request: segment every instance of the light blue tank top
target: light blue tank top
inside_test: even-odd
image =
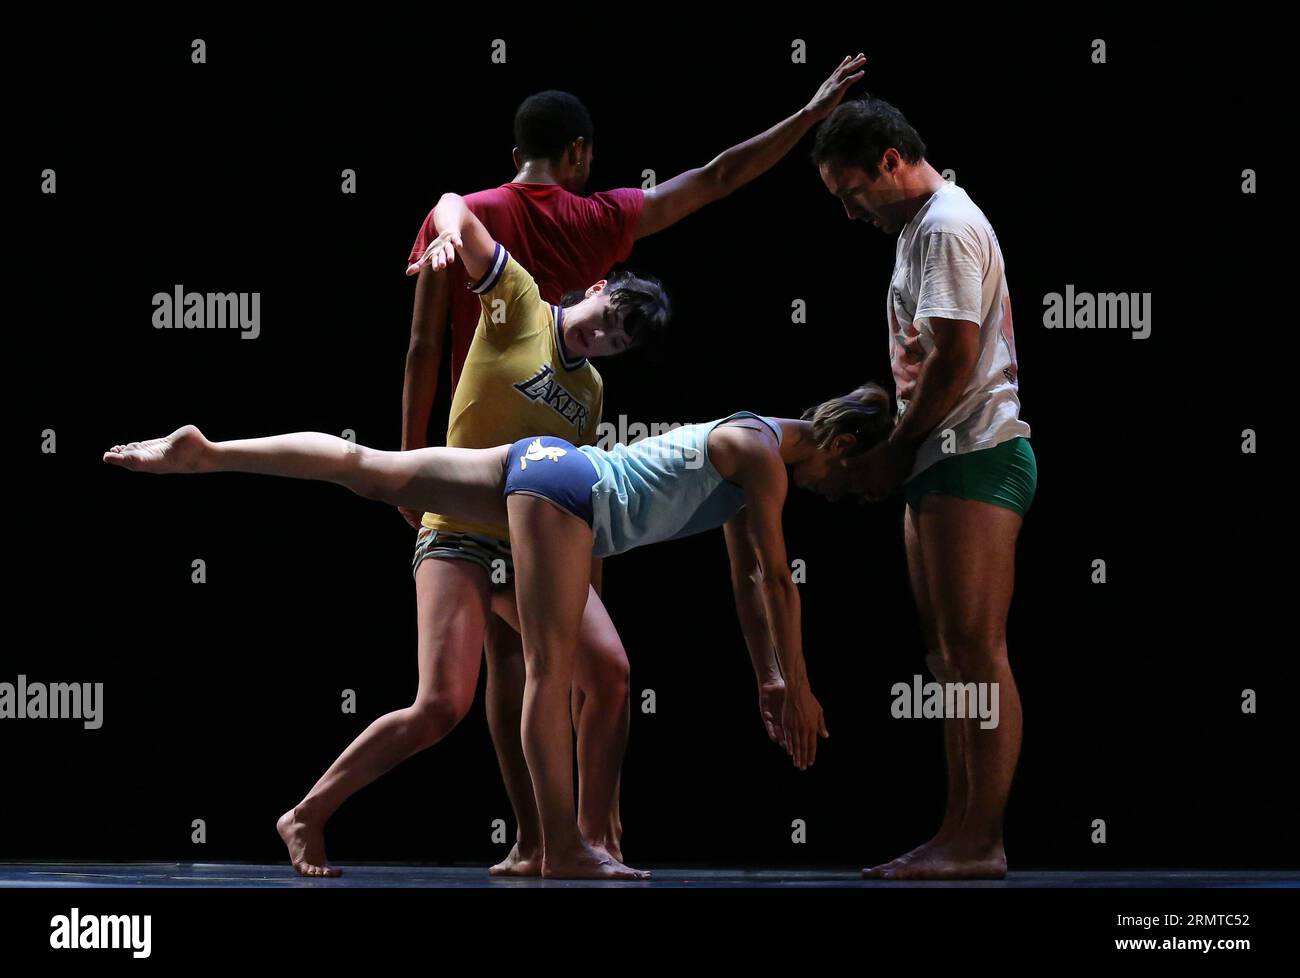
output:
[[[715,421],[679,427],[629,445],[617,444],[610,450],[580,445],[579,450],[592,461],[598,476],[592,488],[594,556],[608,556],[653,543],[680,538],[721,526],[744,506],[743,488],[722,478],[707,456],[707,437],[718,424],[744,417],[757,419],[772,428],[780,444],[782,432],[775,420],[747,412],[739,412]]]

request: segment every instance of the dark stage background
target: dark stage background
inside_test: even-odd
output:
[[[1278,532],[1262,461],[1278,447],[1264,416],[1270,362],[1264,268],[1281,177],[1264,172],[1261,197],[1241,193],[1242,169],[1265,167],[1271,64],[1218,24],[1139,32],[1116,21],[982,28],[937,20],[906,32],[842,9],[786,28],[734,33],[672,26],[547,31],[520,21],[468,27],[428,13],[382,30],[233,31],[195,21],[115,39],[44,31],[12,38],[29,60],[15,143],[16,290],[35,302],[7,335],[18,444],[11,466],[9,593],[14,606],[0,681],[105,682],[104,728],[90,732],[74,721],[0,723],[4,776],[0,859],[283,860],[273,822],[374,717],[410,702],[416,681],[412,532],[394,511],[329,486],[237,476],[152,480],[101,465],[106,446],[196,423],[212,438],[351,428],[363,444],[396,448],[413,283],[402,274],[418,225],[441,192],[479,190],[511,179],[512,112],[528,93],[557,86],[581,96],[597,123],[593,190],[640,184],[644,167],[666,180],[800,108],[845,53],[868,52],[866,89],[897,103],[998,230],[1015,308],[1023,411],[1040,465],[1039,493],[1022,535],[1009,645],[1025,708],[1024,750],[1005,829],[1011,867],[1276,866],[1288,812],[1280,789],[1294,744],[1282,671],[1292,653],[1269,629],[1279,592],[1269,544]],[[605,598],[631,656],[634,714],[622,790],[629,863],[874,864],[929,837],[943,804],[940,726],[890,718],[891,686],[922,670],[922,646],[905,579],[899,503],[832,505],[794,493],[786,510],[789,555],[807,561],[802,594],[806,656],[831,732],[812,771],[799,774],[763,734],[718,532],[608,560]],[[603,362],[607,420],[693,422],[742,409],[787,416],[869,378],[889,382],[884,304],[895,239],[847,221],[808,161],[810,138],[762,179],[635,248],[631,263],[662,276],[676,300],[676,323],[660,350]],[[492,819],[511,818],[484,720],[480,704],[446,741],[403,765],[343,806],[327,836],[332,860],[490,863],[506,851],[489,840]],[[190,291],[261,291],[262,334],[153,329],[151,296],[180,284]],[[1152,292],[1153,332],[1045,330],[1042,298],[1070,283],[1082,291]],[[1260,432],[1261,455],[1241,453],[1242,429]],[[508,64],[489,63],[492,38],[508,40]],[[209,64],[189,63],[193,37],[207,40]],[[791,39],[808,41],[808,65],[790,63]],[[433,423],[441,439],[448,400],[445,377]],[[38,193],[43,168],[57,170],[57,195]],[[356,169],[358,193],[340,194],[341,169]],[[808,301],[808,324],[789,323],[793,299]],[[1092,38],[1108,41],[1108,64],[1090,62]],[[357,690],[358,714],[340,713],[341,690]],[[1244,688],[1258,691],[1259,715],[1242,715]],[[636,709],[645,688],[657,691],[657,715]],[[191,820],[206,819],[208,843],[191,844]],[[207,561],[208,584],[190,583],[193,559]],[[791,820],[807,821],[807,844],[791,844]],[[58,433],[55,455],[37,449],[44,429]],[[1096,558],[1107,561],[1109,583],[1090,583]],[[1108,844],[1089,841],[1096,818],[1107,821]]]

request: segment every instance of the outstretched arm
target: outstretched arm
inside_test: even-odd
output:
[[[789,750],[782,724],[785,685],[772,641],[762,597],[760,569],[748,536],[747,510],[743,509],[723,526],[731,567],[731,579],[737,613],[745,643],[748,650],[758,686],[760,715],[770,740]]]
[[[804,108],[756,136],[725,151],[703,166],[688,170],[647,191],[636,234],[638,239],[663,230],[704,206],[724,197],[758,177],[789,153],[810,128],[830,114],[840,102],[848,88],[863,77],[862,66],[866,63],[864,54],[852,58],[846,57]]]

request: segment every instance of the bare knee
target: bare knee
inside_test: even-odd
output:
[[[525,643],[524,651],[528,683],[533,684],[572,683],[574,679],[573,643],[548,638]]]
[[[589,648],[579,651],[583,658],[576,680],[582,694],[591,699],[620,703],[627,698],[630,686],[630,665],[621,644],[604,644]]]
[[[936,681],[943,683],[957,682],[959,677],[956,669],[951,666],[940,651],[935,650],[926,655],[925,660],[927,668]]]
[[[345,446],[346,479],[345,484],[355,493],[365,498],[375,500],[384,500],[391,489],[386,468],[383,463],[383,457],[390,453],[349,442]]]
[[[488,624],[484,648],[486,657],[490,666],[503,667],[522,664],[522,647],[516,632],[499,622]]]
[[[1007,663],[1007,652],[1004,634],[999,631],[976,629],[957,629],[940,633],[941,666],[951,675],[947,681],[966,681],[979,680],[1005,667]]]
[[[469,695],[453,692],[440,692],[417,699],[409,709],[410,725],[420,749],[433,745],[447,735],[465,717],[472,703],[472,690]]]

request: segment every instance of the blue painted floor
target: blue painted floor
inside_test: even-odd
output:
[[[654,878],[643,883],[491,878],[483,867],[449,867],[402,865],[339,865],[345,873],[339,878],[311,879],[300,877],[287,865],[138,863],[0,863],[0,888],[64,887],[225,888],[365,887],[370,888],[560,888],[599,887],[747,889],[752,888],[889,888],[912,887],[947,888],[1300,888],[1300,871],[1205,871],[1183,870],[1085,871],[1016,871],[1003,881],[928,882],[905,883],[861,880],[857,870],[756,870],[650,867]]]

